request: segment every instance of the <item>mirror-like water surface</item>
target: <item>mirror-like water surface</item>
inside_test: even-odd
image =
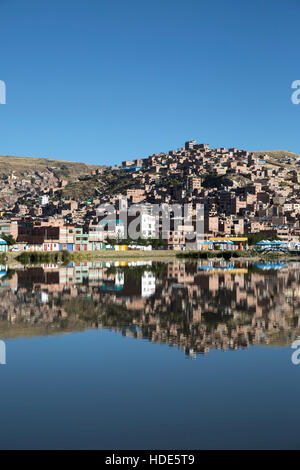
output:
[[[185,449],[194,448],[300,448],[299,426],[300,366],[292,363],[292,345],[300,335],[300,263],[235,264],[173,261],[169,263],[144,262],[120,263],[85,262],[61,266],[50,265],[2,267],[0,283],[0,337],[6,345],[6,365],[0,365],[1,401],[0,448],[162,448]]]

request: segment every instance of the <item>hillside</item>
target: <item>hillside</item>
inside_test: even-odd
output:
[[[141,171],[139,177],[132,178],[131,174],[121,170],[115,170],[105,167],[99,175],[88,175],[78,181],[71,182],[62,190],[56,193],[56,199],[67,199],[84,200],[97,197],[110,196],[116,194],[126,193],[126,190],[134,188],[143,188],[142,177],[149,181],[151,177],[151,171],[146,168]],[[212,174],[207,173],[202,175],[202,184],[204,188],[209,188],[216,187],[221,189],[227,186],[237,187],[249,184],[249,179],[242,175],[238,175],[233,173],[220,176],[216,176]],[[294,162],[282,157],[295,158],[300,158],[300,156],[294,153],[286,151],[262,151],[253,153],[257,156],[261,156],[268,155],[267,161],[269,166],[282,167],[293,170],[296,167]],[[157,174],[157,180],[152,181],[153,187],[167,187],[171,194],[176,187],[184,187],[182,179],[182,174],[177,175],[177,181],[172,171],[165,174]],[[290,184],[286,182],[283,184]]]
[[[282,158],[286,156],[294,158],[300,158],[300,155],[297,154],[289,151],[279,150],[275,150],[277,151],[255,151],[253,152],[255,156],[263,156],[267,155],[271,157],[271,158],[278,159]]]
[[[57,178],[69,180],[74,180],[76,177],[90,174],[92,170],[99,168],[104,168],[99,165],[93,165],[84,163],[59,160],[44,158],[25,157],[5,156],[0,156],[0,177],[11,175],[13,173],[17,176],[23,176],[26,174],[36,171],[42,172],[47,170],[54,174]]]
[[[138,171],[127,171],[121,168],[114,169],[110,167],[97,165],[44,158],[0,156],[0,205],[7,210],[11,210],[17,203],[30,208],[41,192],[49,192],[56,190],[51,194],[52,201],[74,200],[81,201],[97,199],[109,201],[111,197],[120,194],[125,194],[130,189],[142,189],[147,188],[143,196],[145,201],[156,201],[159,193],[162,198],[167,197],[175,201],[179,200],[186,190],[187,176],[185,177],[186,165],[181,159],[187,159],[190,174],[201,175],[203,189],[222,189],[230,187],[235,188],[249,184],[249,174],[239,174],[232,170],[220,175],[216,174],[216,156],[213,149],[206,152],[204,162],[197,164],[197,156],[193,159],[190,154],[184,155],[180,151],[177,156],[173,151],[172,156],[165,154],[156,154],[152,157],[152,163],[148,163]],[[281,168],[281,180],[280,185],[293,186],[295,178],[294,172],[299,170],[300,156],[292,152],[276,150],[278,151],[257,151],[253,153],[267,162],[267,167]],[[61,180],[66,180],[68,184],[62,184]],[[15,213],[20,210],[15,206]],[[287,172],[283,178],[282,171]],[[172,168],[167,167],[172,163]],[[162,189],[165,188],[165,194]]]
[[[110,195],[116,194],[124,192],[128,189],[141,187],[138,182],[129,177],[127,173],[123,171],[114,171],[108,168],[104,168],[100,175],[95,175],[87,176],[80,181],[71,182],[61,191],[57,193],[57,198],[68,199],[83,200],[89,198],[99,197],[103,194]]]

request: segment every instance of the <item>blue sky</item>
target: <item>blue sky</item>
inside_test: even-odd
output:
[[[0,105],[0,154],[47,157],[101,164],[110,164],[182,146],[185,140],[193,138],[214,147],[231,146],[252,150],[286,149],[300,153],[300,107],[291,103],[291,83],[300,78],[300,31],[299,26],[300,0],[138,0],[50,0],[0,0],[1,29],[0,77],[7,85],[7,105]]]

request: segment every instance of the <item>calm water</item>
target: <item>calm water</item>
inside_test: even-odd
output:
[[[291,344],[300,334],[300,265],[296,263],[273,265],[258,265],[185,263],[176,261],[171,263],[141,263],[137,266],[116,266],[103,263],[80,263],[64,267],[50,266],[1,268],[0,291],[0,338],[5,340],[7,365],[0,365],[1,401],[0,448],[51,448],[158,449],[300,448],[299,426],[300,420],[300,366],[293,365]]]

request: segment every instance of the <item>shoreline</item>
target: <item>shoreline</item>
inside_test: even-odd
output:
[[[34,252],[24,251],[3,253],[2,258],[3,264],[9,264],[19,262],[23,265],[22,260],[17,258],[23,256],[25,261],[28,256],[28,261],[23,264],[38,263],[54,262],[58,264],[65,264],[69,262],[100,261],[136,261],[140,260],[151,261],[169,261],[173,260],[186,261],[228,261],[247,262],[252,261],[256,262],[260,260],[265,261],[279,260],[282,261],[300,261],[300,255],[295,255],[284,253],[251,254],[247,255],[235,256],[228,251],[224,252],[222,257],[222,252],[213,253],[204,251],[150,250],[152,251],[136,251],[132,250],[128,251],[102,250],[104,251],[76,252],[64,252],[60,251],[50,252]],[[31,256],[34,260],[29,260]]]
[[[58,263],[67,262],[96,261],[115,261],[122,260],[120,261],[133,260],[157,260],[166,261],[175,259],[178,252],[170,250],[133,251],[135,250],[127,251],[103,250],[104,251],[74,252],[53,251],[51,252],[34,252],[24,251],[3,253],[3,257],[6,258],[5,263],[21,262],[18,257],[23,256],[25,257],[36,256],[36,259],[41,258],[40,263],[46,262],[49,258],[49,262],[53,261],[56,257],[60,258],[57,261]],[[64,254],[66,255],[66,260],[62,259]]]

